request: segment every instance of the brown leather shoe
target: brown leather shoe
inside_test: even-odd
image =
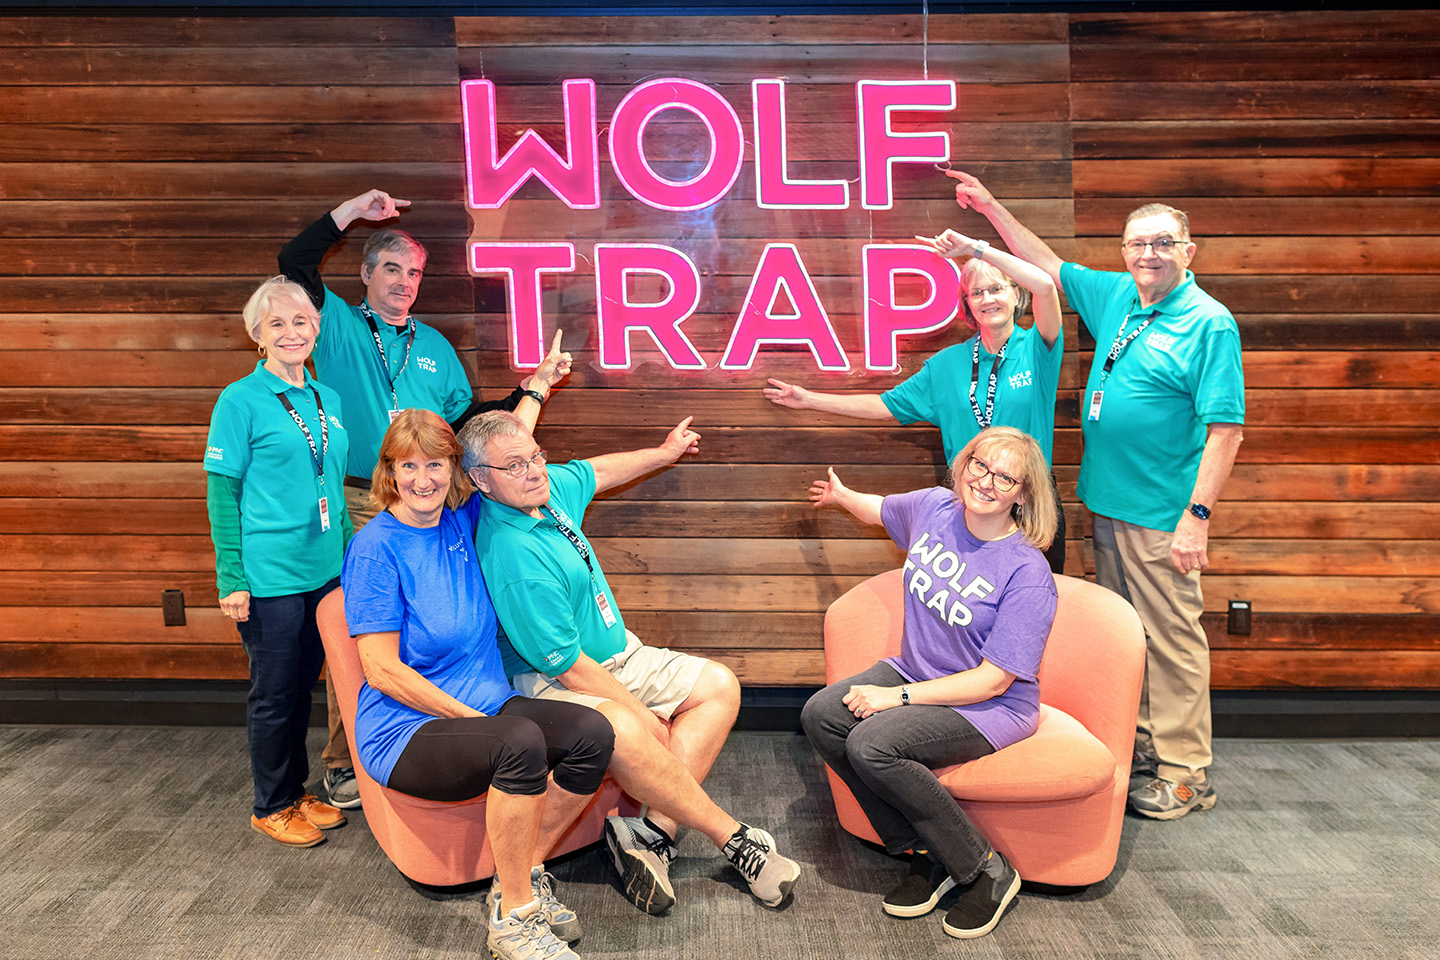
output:
[[[324,835],[300,812],[298,804],[262,818],[251,815],[251,828],[285,845],[296,847],[311,847],[324,841]]]
[[[312,794],[305,794],[297,801],[296,806],[302,816],[314,826],[322,830],[328,830],[345,825],[347,821],[345,814],[339,808],[319,800],[317,796]]]

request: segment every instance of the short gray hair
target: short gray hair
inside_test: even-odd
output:
[[[1135,209],[1128,215],[1122,228],[1122,237],[1129,225],[1133,220],[1160,215],[1168,215],[1176,221],[1180,228],[1182,235],[1179,239],[1187,241],[1191,238],[1188,214],[1184,211],[1169,205],[1152,201]]]
[[[515,436],[526,430],[525,422],[509,411],[490,410],[471,419],[464,425],[457,438],[463,447],[462,468],[466,473],[477,467],[488,469],[484,461],[487,456],[488,444],[492,439],[505,436]]]
[[[258,333],[261,322],[270,314],[272,303],[278,299],[292,299],[304,306],[318,325],[319,313],[305,288],[282,275],[276,275],[264,281],[252,294],[242,309],[242,315],[248,334],[255,343],[260,343]]]
[[[379,261],[382,253],[394,251],[398,252],[410,248],[416,250],[420,258],[422,271],[428,261],[428,253],[425,247],[408,232],[394,228],[387,228],[375,232],[367,240],[362,251],[362,266],[367,273],[373,272]]]

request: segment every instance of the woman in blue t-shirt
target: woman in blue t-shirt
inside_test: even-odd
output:
[[[347,551],[342,575],[346,615],[367,680],[359,692],[354,734],[362,767],[375,781],[412,796],[439,801],[468,800],[488,791],[485,823],[496,866],[487,942],[497,957],[544,956],[557,960],[576,956],[563,944],[581,935],[576,915],[556,899],[542,860],[602,784],[613,747],[613,730],[602,715],[586,706],[520,697],[506,679],[497,642],[498,625],[472,541],[483,499],[475,495],[461,468],[462,449],[449,425],[434,412],[407,408],[398,415],[384,434],[370,492],[381,512],[356,535]]]
[[[1039,266],[949,229],[935,238],[917,237],[945,258],[968,257],[961,269],[961,314],[972,336],[928,358],[921,369],[892,389],[881,393],[824,393],[772,378],[763,394],[774,403],[788,407],[901,424],[930,423],[939,428],[947,463],[980,431],[992,425],[1013,426],[1037,439],[1049,470],[1063,341],[1060,303],[1054,281]],[[1053,572],[1063,572],[1065,554],[1064,515],[1058,512],[1058,530],[1045,554]],[[1033,298],[1034,325],[1028,329],[1017,325]]]
[[[896,544],[907,550],[904,572],[904,622],[900,654],[823,689],[808,701],[801,715],[804,730],[828,765],[849,787],[890,853],[914,850],[909,876],[883,900],[883,909],[894,916],[917,917],[931,911],[946,892],[957,887],[961,895],[942,921],[946,934],[962,938],[979,937],[991,931],[1020,887],[1019,875],[974,826],[931,771],[983,757],[1034,733],[1039,713],[1037,673],[1057,605],[1055,583],[1041,553],[1056,531],[1054,498],[1043,455],[1035,439],[1012,427],[988,428],[971,441],[952,462],[953,490],[939,487],[884,497],[850,491],[833,472],[810,488],[815,505],[838,504],[866,523],[883,524]]]
[[[312,694],[324,656],[314,613],[321,599],[338,585],[344,545],[351,531],[342,488],[349,447],[338,394],[309,377],[305,367],[319,331],[319,315],[302,287],[276,276],[255,290],[241,313],[262,358],[250,374],[223,389],[213,409],[204,460],[207,477],[207,506],[215,551],[219,606],[236,623],[249,662],[251,685],[246,712],[254,789],[251,828],[284,844],[304,848],[323,842],[323,831],[346,823],[343,812],[304,790],[309,772],[306,742]]]

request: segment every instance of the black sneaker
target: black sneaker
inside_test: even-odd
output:
[[[362,803],[353,768],[327,768],[323,780],[323,784],[330,804],[341,809],[355,809],[360,807]]]
[[[611,816],[606,818],[604,836],[627,897],[640,909],[651,915],[658,915],[669,909],[674,903],[674,891],[667,872],[675,849],[668,837],[641,818]]]
[[[1019,891],[1021,884],[1020,876],[998,851],[992,850],[981,872],[974,882],[963,889],[955,905],[947,913],[942,923],[945,934],[964,939],[978,938],[991,932],[1000,920],[1007,906]]]
[[[922,916],[933,910],[944,895],[957,885],[944,867],[924,854],[918,853],[912,857],[909,875],[883,899],[882,907],[885,912],[893,916],[909,918]]]

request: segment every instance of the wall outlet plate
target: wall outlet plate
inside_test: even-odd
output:
[[[1237,600],[1230,600],[1228,608],[1228,615],[1227,632],[1232,635],[1251,635],[1252,608],[1249,601]]]
[[[177,589],[163,590],[161,604],[165,626],[186,626],[184,592]]]

